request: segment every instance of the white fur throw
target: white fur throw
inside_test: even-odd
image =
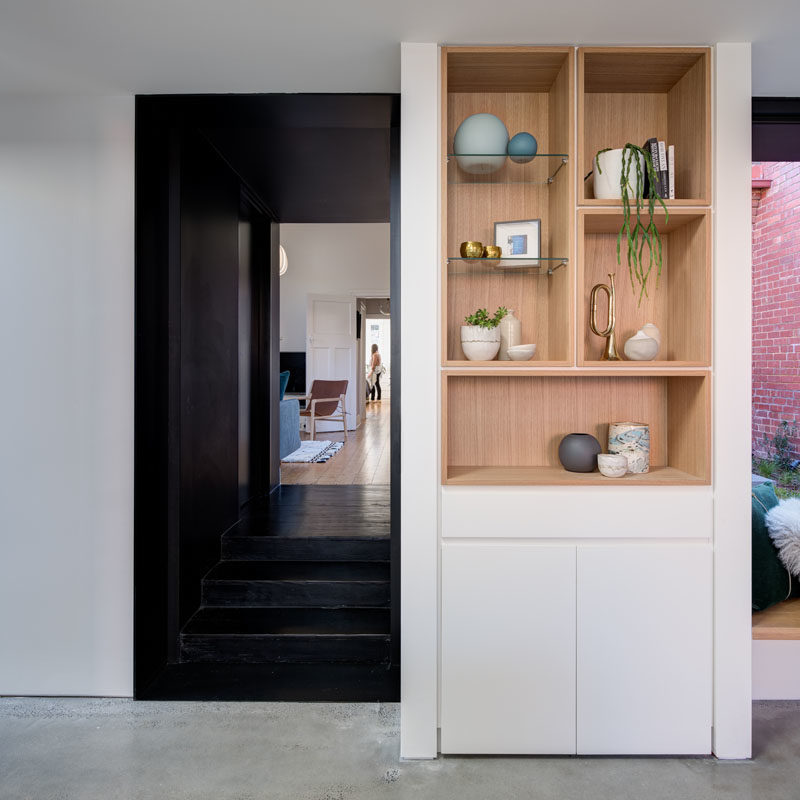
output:
[[[767,512],[765,520],[769,534],[779,552],[780,559],[793,576],[800,577],[800,499],[793,498],[781,501]]]

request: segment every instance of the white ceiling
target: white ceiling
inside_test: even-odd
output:
[[[0,92],[41,92],[204,93],[227,92],[399,92],[399,41],[436,41],[452,43],[619,44],[699,44],[753,41],[753,95],[800,96],[800,0],[673,0],[651,4],[626,0],[397,0],[139,0],[0,0]]]

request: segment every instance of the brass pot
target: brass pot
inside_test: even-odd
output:
[[[502,249],[500,246],[492,245],[487,245],[484,249],[483,253],[483,257],[488,258],[497,259],[501,258],[502,254]]]
[[[483,243],[476,241],[467,241],[461,243],[460,252],[462,258],[480,258],[483,253]]]

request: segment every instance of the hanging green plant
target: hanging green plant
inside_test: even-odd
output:
[[[638,306],[648,294],[647,283],[655,264],[656,270],[656,287],[659,283],[662,266],[662,241],[654,219],[655,206],[658,202],[664,209],[668,222],[669,214],[666,204],[656,190],[658,179],[649,151],[629,142],[622,149],[620,184],[623,214],[623,224],[617,237],[617,261],[621,265],[621,243],[624,235],[628,246],[627,263],[633,292],[638,294]],[[645,177],[648,179],[647,208],[648,213],[647,224],[643,221]],[[602,174],[599,156],[613,148],[607,148],[597,152],[595,163],[598,172]],[[634,192],[635,204],[633,209],[630,194],[632,188]],[[646,265],[643,258],[645,247],[648,251]]]

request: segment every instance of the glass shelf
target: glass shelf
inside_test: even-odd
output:
[[[510,157],[484,154],[459,154],[447,153],[447,184],[489,185],[504,184],[519,184],[550,185],[555,181],[556,177],[569,160],[568,154],[557,154],[539,153],[530,162],[522,164],[512,161]],[[482,159],[486,159],[486,163],[497,167],[494,171],[476,174],[464,170],[459,163],[459,159]]]
[[[495,258],[477,258],[447,257],[450,274],[468,274],[478,272],[497,272],[512,273],[525,272],[543,275],[551,275],[555,270],[568,264],[568,259],[556,257],[526,258],[515,257]]]

